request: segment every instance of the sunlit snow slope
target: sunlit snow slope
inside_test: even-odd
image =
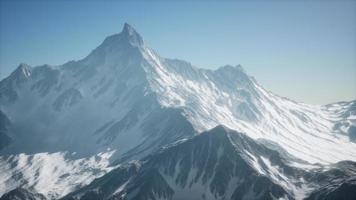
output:
[[[168,107],[176,107],[183,108],[186,116],[196,129],[200,131],[212,128],[219,124],[225,125],[233,129],[244,132],[253,138],[264,138],[276,142],[293,155],[301,159],[311,162],[329,163],[344,160],[356,160],[356,145],[353,141],[356,121],[356,102],[345,102],[322,106],[315,106],[296,102],[276,95],[266,90],[255,81],[253,77],[248,76],[240,66],[224,66],[215,71],[199,69],[185,62],[160,58],[147,49],[147,57],[151,62],[154,67],[154,77],[151,82],[151,86],[156,93],[161,104]]]
[[[29,188],[49,198],[57,199],[61,196],[70,192],[80,186],[88,184],[95,178],[101,176],[109,171],[114,167],[110,167],[108,158],[110,158],[112,152],[102,153],[88,158],[78,159],[73,158],[73,156],[65,152],[63,153],[54,153],[50,154],[46,153],[40,153],[33,155],[22,154],[10,156],[0,156],[0,176],[1,180],[0,187],[0,196],[5,193],[20,187]]]

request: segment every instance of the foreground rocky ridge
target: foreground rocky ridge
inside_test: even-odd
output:
[[[263,145],[256,142],[243,134],[227,129],[222,125],[188,140],[179,142],[163,149],[156,153],[140,161],[133,162],[119,167],[88,185],[62,198],[67,200],[80,199],[80,200],[95,199],[226,199],[337,199],[354,199],[356,195],[355,191],[356,163],[352,162],[341,162],[331,166],[309,170],[304,170],[287,165],[289,161],[285,160],[278,152],[269,149]]]

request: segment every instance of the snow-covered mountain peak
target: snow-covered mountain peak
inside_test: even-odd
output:
[[[132,26],[126,23],[125,22],[122,32],[122,34],[125,35],[128,40],[131,40],[129,41],[134,43],[132,44],[143,45],[143,40],[142,38],[136,31]]]
[[[21,63],[17,68],[12,74],[12,75],[17,76],[29,77],[31,74],[31,67],[28,65],[24,63]]]
[[[121,32],[110,36],[106,37],[104,41],[95,49],[84,59],[82,60],[84,65],[90,65],[94,67],[94,68],[106,66],[116,66],[120,63],[126,66],[131,62],[140,62],[142,59],[142,52],[146,49],[144,42],[142,38],[135,30],[131,25],[125,24]]]
[[[136,31],[132,26],[126,23],[125,22],[123,29],[121,33],[122,37],[131,43],[132,45],[137,46],[142,46],[144,43],[142,38]]]
[[[220,70],[228,70],[234,72],[245,73],[246,75],[246,73],[242,66],[240,65],[234,65],[236,66],[231,65],[227,64],[229,65],[225,65],[217,69]]]
[[[144,44],[143,39],[139,33],[137,33],[135,29],[130,25],[126,23],[125,24],[121,32],[122,33],[115,34],[110,36],[106,38],[102,45],[106,46],[107,45],[111,46],[116,45],[114,46],[125,45],[131,45],[137,47],[142,47]]]
[[[266,90],[244,71],[241,65],[234,66],[228,65],[212,70],[198,68],[185,61],[163,58],[143,43],[142,37],[130,25],[125,24],[121,33],[110,36],[88,56],[82,60],[70,62],[55,68],[44,66],[30,68],[24,65],[17,70],[31,76],[21,88],[7,80],[0,81],[0,109],[17,123],[30,126],[31,132],[38,133],[39,137],[32,137],[34,142],[46,137],[55,145],[60,144],[55,150],[69,149],[75,151],[82,151],[83,155],[97,153],[108,146],[113,149],[121,147],[120,155],[127,153],[142,142],[140,138],[149,135],[145,126],[152,115],[162,112],[162,116],[172,116],[181,119],[182,123],[188,123],[189,135],[209,129],[221,124],[244,133],[255,139],[264,138],[279,144],[283,148],[296,157],[310,162],[331,163],[346,159],[353,160],[356,149],[355,143],[350,143],[350,138],[354,138],[354,114],[343,116],[349,106],[339,106],[323,107],[297,103],[278,96]],[[21,140],[23,131],[19,130],[18,142],[13,144],[14,152],[21,152],[23,146]],[[76,145],[91,132],[97,132],[83,148]],[[136,134],[134,140],[129,146],[125,140],[131,140],[132,135],[119,134],[124,133]],[[167,128],[160,123],[161,117],[153,118],[160,127]],[[339,145],[332,149],[328,148],[336,141]],[[37,149],[37,144],[34,153],[50,149]],[[162,130],[155,139],[165,134]],[[66,132],[65,137],[57,132]],[[62,142],[71,139],[71,144]],[[183,137],[181,131],[176,138]],[[80,124],[89,124],[83,128]],[[84,116],[83,120],[76,120]],[[157,132],[152,129],[152,134]]]
[[[31,78],[32,70],[32,69],[29,65],[22,63],[8,76],[8,77],[0,81],[0,99],[6,96],[6,99],[7,97],[9,101],[17,99],[17,95],[14,91],[15,88],[19,87],[25,82]]]

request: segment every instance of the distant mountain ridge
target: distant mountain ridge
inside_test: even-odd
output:
[[[22,187],[29,190],[26,195],[41,193],[47,198],[57,199],[89,183],[80,179],[72,184],[66,183],[69,169],[79,173],[74,177],[80,177],[80,173],[85,173],[87,178],[91,180],[131,161],[149,158],[163,147],[180,142],[186,145],[186,139],[194,138],[188,141],[199,141],[200,133],[221,125],[245,134],[248,141],[258,141],[258,148],[266,148],[266,151],[279,151],[278,156],[285,160],[279,164],[297,170],[303,169],[303,174],[308,174],[305,169],[317,169],[345,160],[356,161],[356,101],[335,103],[323,106],[314,106],[293,101],[274,94],[266,90],[239,65],[233,66],[228,65],[212,70],[198,68],[185,61],[163,58],[147,46],[142,38],[131,25],[125,24],[122,32],[108,37],[86,57],[78,61],[71,61],[59,66],[46,65],[34,67],[22,64],[8,77],[0,81],[0,138],[7,138],[0,141],[0,162],[1,176],[5,181],[0,184],[0,196],[12,190],[23,193]],[[255,198],[267,198],[269,192],[282,198],[305,198],[309,193],[299,184],[282,185],[270,174],[265,174],[266,182],[276,189],[267,190],[265,194]],[[35,163],[33,157],[44,163],[53,161],[51,170],[62,169],[47,187],[40,187],[43,182],[42,175],[48,173]],[[254,157],[245,153],[243,161],[251,174],[263,173],[253,163]],[[164,198],[172,197],[167,186]],[[313,181],[305,180],[305,184],[309,186]],[[125,171],[124,177],[132,177],[138,174],[128,176]],[[304,195],[298,195],[293,187]],[[260,151],[255,160],[262,156]],[[134,173],[140,173],[138,167]],[[266,162],[262,168],[267,169]],[[69,167],[63,167],[67,162]]]

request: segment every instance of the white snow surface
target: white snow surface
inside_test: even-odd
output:
[[[109,167],[109,159],[113,152],[100,153],[100,154],[87,158],[73,159],[69,153],[58,152],[56,153],[40,153],[32,155],[22,154],[10,156],[0,156],[0,175],[1,179],[0,184],[0,196],[18,187],[29,188],[33,189],[37,192],[42,194],[51,199],[57,199],[70,192],[76,188],[90,183],[94,179],[110,171],[114,167]]]

